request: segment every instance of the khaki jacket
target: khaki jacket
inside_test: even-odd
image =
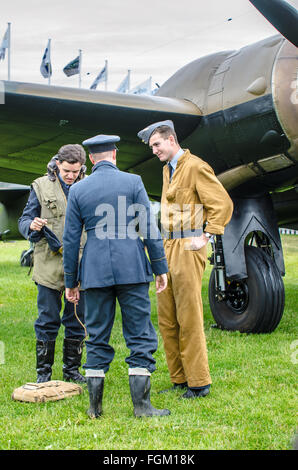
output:
[[[161,203],[161,221],[163,233],[185,230],[202,230],[204,224],[208,223],[204,231],[214,234],[220,235],[224,233],[224,228],[230,220],[233,212],[233,203],[227,192],[215,175],[213,169],[204,161],[198,157],[191,154],[187,148],[178,160],[177,166],[170,183],[169,178],[169,169],[167,164],[163,169],[163,185]]]

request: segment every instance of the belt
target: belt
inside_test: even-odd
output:
[[[202,235],[203,231],[202,229],[197,229],[199,230],[190,230],[167,232],[163,231],[162,234],[163,238],[166,239],[175,239],[186,238],[197,237]]]

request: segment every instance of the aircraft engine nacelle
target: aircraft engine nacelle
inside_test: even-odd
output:
[[[287,154],[296,161],[298,161],[298,90],[297,48],[285,40],[278,53],[274,64],[272,76],[272,92],[274,104],[278,119],[290,143],[290,147]]]
[[[30,188],[29,186],[17,185],[5,183],[0,183],[0,239],[16,239],[20,238],[20,234],[18,228],[18,219],[21,215],[28,198]]]
[[[182,68],[167,81],[158,91],[158,95],[185,99],[197,105],[203,115],[196,132],[183,142],[184,147],[190,146],[191,150],[209,162],[227,189],[231,190],[249,181],[253,182],[251,192],[257,191],[255,178],[282,169],[289,169],[282,176],[282,185],[287,177],[290,181],[293,176],[292,167],[298,162],[297,129],[297,49],[280,35],[276,35],[238,50],[216,53],[194,61]]]

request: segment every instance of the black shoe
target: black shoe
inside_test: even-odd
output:
[[[87,411],[88,416],[91,418],[98,418],[102,413],[102,401],[104,385],[104,377],[87,377],[87,380],[86,380],[88,388],[89,396],[90,407]]]
[[[48,341],[44,341],[36,340],[36,363],[37,379],[37,383],[47,382],[51,380],[52,370],[52,366],[54,362],[55,344],[55,340]]]
[[[79,368],[81,365],[82,351],[84,342],[80,339],[66,338],[65,337],[63,347],[63,377],[66,382],[70,381],[83,384],[83,383],[87,383],[85,377],[79,372]]]
[[[170,414],[170,411],[167,409],[155,409],[152,405],[150,401],[150,391],[151,387],[150,380],[150,376],[138,375],[129,375],[129,382],[131,395],[134,408],[134,413],[135,417],[143,417],[162,416],[166,416]]]
[[[184,389],[188,388],[187,382],[183,382],[185,383],[174,383],[173,386],[167,389],[162,390],[157,393],[165,393],[177,390],[178,389]]]
[[[209,394],[210,390],[210,385],[209,385],[202,387],[198,388],[194,388],[188,387],[188,390],[180,397],[183,398],[189,399],[191,398],[195,398],[204,397]]]

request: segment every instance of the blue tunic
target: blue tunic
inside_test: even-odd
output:
[[[97,288],[123,284],[143,283],[153,281],[152,271],[155,275],[166,273],[168,269],[161,236],[151,213],[149,199],[140,176],[135,175],[120,171],[113,163],[103,160],[94,166],[91,175],[71,187],[69,194],[63,240],[63,250],[65,278],[65,287],[76,287],[80,281],[82,289]],[[80,266],[78,262],[80,239],[83,225],[87,233],[87,240]],[[141,239],[134,228],[139,223]],[[148,251],[150,262],[145,252],[145,245]]]

